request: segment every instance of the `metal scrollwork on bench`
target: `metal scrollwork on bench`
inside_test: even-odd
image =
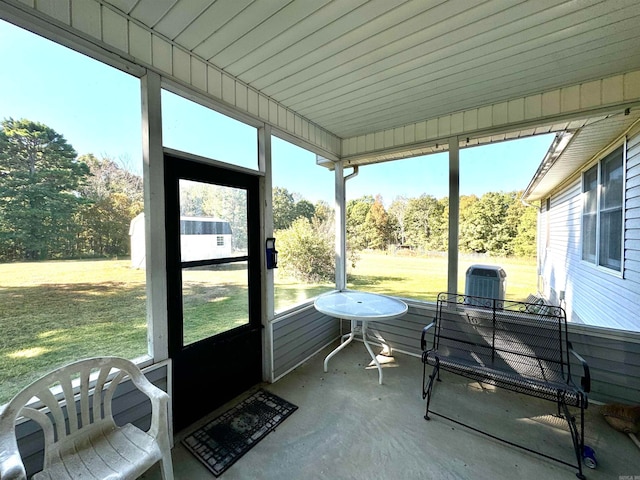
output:
[[[566,315],[561,307],[547,304],[536,298],[534,302],[523,302],[442,292],[438,297],[435,317],[432,323],[424,327],[421,338],[423,368],[423,396],[427,401],[425,419],[429,420],[431,413],[513,445],[578,469],[577,477],[583,479],[582,461],[591,468],[595,468],[595,457],[592,449],[584,444],[584,411],[587,407],[590,384],[589,368],[585,360],[574,351],[568,337]],[[567,420],[578,465],[512,443],[433,411],[430,407],[435,381],[440,379],[440,371],[446,371],[478,381],[556,403],[558,415]],[[582,366],[582,376],[576,384],[571,374],[571,357]],[[569,410],[569,406],[579,409],[579,425]],[[432,366],[431,374],[426,370]]]

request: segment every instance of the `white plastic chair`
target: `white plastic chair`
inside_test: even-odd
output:
[[[22,417],[30,418],[40,425],[44,433],[44,457],[43,470],[32,477],[34,480],[121,479],[135,479],[159,461],[163,480],[173,480],[173,474],[168,425],[168,394],[152,384],[131,361],[116,357],[101,357],[77,361],[43,376],[17,394],[0,413],[0,480],[27,479],[25,468],[18,449],[15,431],[16,421]],[[111,402],[117,386],[127,375],[133,384],[151,400],[152,416],[150,429],[146,433],[130,423],[120,427],[115,424],[112,414]],[[73,392],[72,381],[79,377],[80,384],[79,392]],[[62,393],[57,400],[50,388],[59,386]],[[94,371],[97,375],[94,388],[90,388],[90,376]],[[33,396],[38,398],[42,405],[32,403]],[[116,375],[109,381],[109,376],[113,371]],[[37,409],[26,404],[42,407]]]

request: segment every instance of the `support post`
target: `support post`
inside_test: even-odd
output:
[[[260,180],[261,226],[261,243],[262,247],[260,256],[262,268],[261,289],[261,297],[263,336],[263,381],[273,382],[274,378],[272,330],[271,323],[274,317],[274,270],[266,268],[266,255],[265,246],[266,238],[273,237],[272,155],[271,142],[271,126],[266,124],[258,129],[258,160],[259,170],[265,175]]]
[[[458,251],[459,229],[459,150],[458,137],[453,137],[449,139],[449,217],[448,248],[448,276],[447,291],[451,293],[457,293],[458,275]]]
[[[146,281],[148,340],[148,350],[156,362],[168,359],[168,330],[166,256],[164,177],[164,161],[162,131],[161,92],[161,77],[156,73],[149,71],[141,80],[143,175],[145,220]]]
[[[345,188],[344,169],[342,160],[335,162],[335,262],[335,274],[336,290],[342,290],[346,289],[346,197]]]

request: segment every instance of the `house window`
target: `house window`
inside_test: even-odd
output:
[[[624,177],[623,158],[623,146],[615,150],[583,174],[582,259],[586,261],[612,270],[621,271],[622,261],[623,221]]]

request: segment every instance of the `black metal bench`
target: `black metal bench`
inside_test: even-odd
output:
[[[594,451],[584,444],[584,412],[588,405],[588,393],[590,389],[590,374],[587,362],[574,351],[568,338],[565,312],[562,308],[543,304],[511,301],[446,293],[438,295],[436,316],[432,323],[424,327],[421,338],[423,369],[423,398],[427,399],[425,419],[429,421],[431,413],[520,448],[577,468],[577,477],[583,479],[582,462],[590,468],[596,468]],[[567,420],[577,460],[576,465],[511,442],[430,410],[430,404],[435,380],[440,381],[440,370],[448,371],[474,380],[528,395],[556,402],[559,415]],[[571,356],[582,365],[583,374],[579,385],[575,384],[571,375]],[[576,406],[579,410],[579,428],[569,408]],[[433,367],[428,375],[428,366]]]

